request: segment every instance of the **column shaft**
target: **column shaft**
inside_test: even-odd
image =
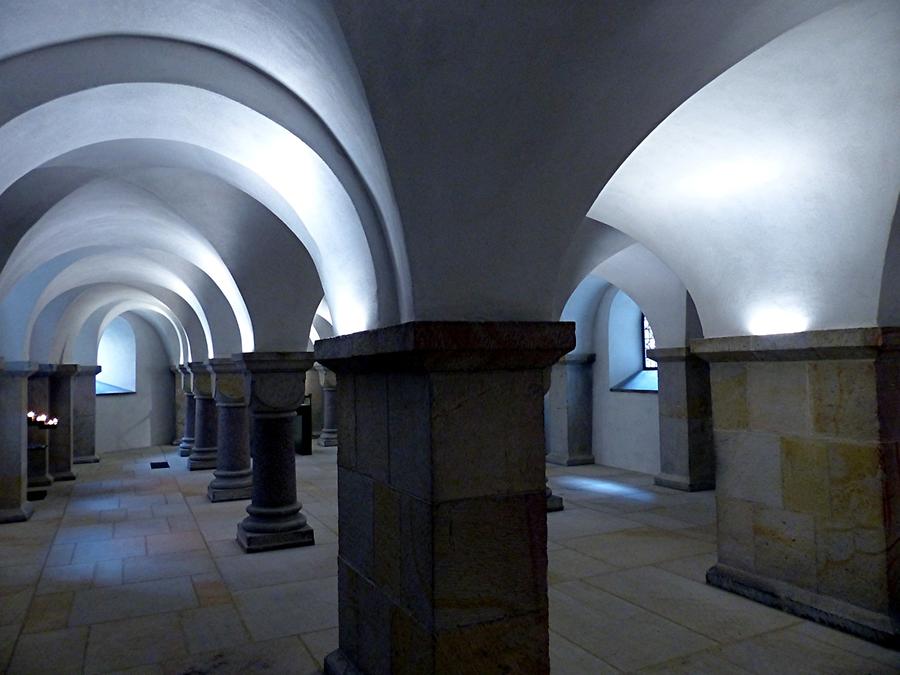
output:
[[[217,464],[213,479],[208,487],[208,498],[213,502],[247,499],[251,497],[253,478],[251,463],[249,429],[249,412],[244,393],[244,380],[242,370],[232,359],[210,359],[209,369],[212,374],[214,396],[218,413]]]
[[[0,367],[0,431],[0,523],[17,522],[27,520],[34,510],[27,500],[27,429],[25,416],[27,404],[28,376],[33,370],[36,364],[26,362],[12,363],[7,362]]]
[[[94,463],[101,461],[96,454],[96,376],[101,370],[100,366],[92,365],[80,365],[74,380],[73,405],[73,464]]]
[[[193,393],[185,393],[185,430],[179,446],[179,454],[183,457],[189,457],[193,448],[195,440],[196,402]]]
[[[49,449],[48,453],[49,473],[55,481],[75,480],[76,475],[72,472],[74,448],[74,383],[79,367],[74,364],[59,364],[50,378],[49,405],[52,415],[58,419],[58,425],[49,431]]]
[[[191,371],[195,406],[195,441],[189,457],[188,465],[191,471],[198,470],[215,469],[217,461],[217,423],[218,415],[213,397],[211,377],[206,364],[201,362],[194,362],[189,365]]]

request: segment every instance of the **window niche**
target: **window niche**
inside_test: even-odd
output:
[[[136,343],[134,330],[126,318],[119,316],[109,323],[101,336],[98,346],[97,364],[103,368],[96,378],[96,395],[108,395],[136,393]]]
[[[652,328],[638,305],[624,291],[618,291],[610,306],[609,323],[609,374],[610,390],[618,392],[658,393],[658,372],[656,362],[648,357],[647,351],[656,347]]]

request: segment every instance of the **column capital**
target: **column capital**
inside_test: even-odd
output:
[[[102,367],[98,365],[87,365],[79,364],[77,374],[79,376],[95,376],[102,371]]]
[[[206,367],[212,376],[212,386],[213,396],[218,406],[226,406],[230,405],[241,406],[246,405],[245,396],[244,370],[241,364],[230,357],[209,359]]]
[[[0,369],[0,375],[10,377],[27,377],[31,375],[36,371],[38,364],[30,361],[13,361],[15,362],[6,361]]]
[[[441,322],[424,321],[407,323],[316,341],[316,361],[337,372],[409,371],[471,371],[543,369],[552,365],[575,346],[574,322]]]
[[[56,376],[68,377],[72,377],[78,374],[79,370],[82,367],[77,364],[57,364],[53,373],[52,374]]]
[[[43,363],[38,363],[31,375],[32,378],[39,378],[48,377],[56,371],[57,367],[55,364]]]
[[[305,393],[305,374],[313,365],[314,357],[312,352],[252,352],[233,355],[234,360],[239,363],[246,376],[245,395],[255,413],[273,413],[295,411],[302,404]]]
[[[191,362],[189,366],[192,376],[192,390],[195,397],[200,398],[212,398],[213,394],[211,373],[207,366],[207,362]]]

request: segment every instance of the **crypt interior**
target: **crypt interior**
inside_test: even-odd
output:
[[[897,0],[378,1],[331,0],[0,0],[0,673],[292,673],[307,674],[896,673],[900,668],[900,6]]]

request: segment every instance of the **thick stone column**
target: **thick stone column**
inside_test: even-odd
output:
[[[184,433],[179,445],[179,454],[183,457],[189,457],[194,444],[196,406],[193,391],[192,377],[191,372],[187,365],[182,364],[177,367],[181,375],[181,386],[185,399],[185,410]]]
[[[543,397],[549,383],[549,367],[574,346],[574,324],[416,322],[316,342],[316,359],[338,374],[340,444],[338,448],[340,649],[327,657],[326,672],[405,673],[549,673]]]
[[[900,329],[866,328],[754,337],[719,338],[691,342],[691,351],[710,362],[715,445],[717,460],[718,562],[707,574],[708,583],[894,647],[900,646],[900,375]]]
[[[337,382],[335,373],[317,363],[316,365],[322,390],[323,424],[318,441],[321,446],[328,447],[338,445],[337,410],[337,396],[336,392]]]
[[[218,415],[217,430],[217,464],[213,479],[208,487],[208,499],[213,502],[250,499],[253,484],[250,451],[248,403],[245,398],[243,368],[231,358],[214,358],[209,361],[208,368],[212,375],[213,392]]]
[[[234,359],[241,365],[245,374],[245,394],[251,409],[251,445],[253,457],[253,483],[251,503],[247,508],[248,516],[237,527],[237,541],[247,553],[314,544],[314,531],[307,523],[297,496],[293,434],[294,419],[305,394],[305,374],[313,364],[313,354],[309,352],[283,352],[267,353],[255,352],[234,355]]]
[[[53,479],[49,471],[49,430],[45,428],[36,426],[27,426],[27,432],[29,449],[28,456],[28,479],[29,487],[46,487],[52,484]],[[55,415],[50,409],[50,377],[57,367],[52,364],[38,364],[28,380],[27,408],[39,414],[46,414],[49,418]]]
[[[74,389],[73,398],[73,464],[94,463],[99,462],[100,458],[96,454],[96,375],[101,371],[101,367],[97,365],[79,365],[73,384]]]
[[[593,364],[596,357],[592,354],[569,354],[552,367],[551,384],[547,412],[547,422],[548,462],[566,466],[591,464],[595,462],[592,446],[593,386]]]
[[[195,407],[195,440],[189,456],[188,464],[191,471],[198,470],[215,469],[217,464],[217,411],[215,402],[213,398],[211,375],[204,362],[191,362],[189,366],[192,376],[192,384]]]
[[[172,442],[172,446],[179,446],[183,437],[177,436],[178,431],[185,428],[186,401],[183,393],[182,374],[178,367],[172,366],[169,371],[173,374],[174,396],[174,416],[175,424],[174,424],[176,436]]]
[[[687,491],[709,490],[715,488],[715,462],[709,370],[709,365],[685,348],[652,349],[649,356],[658,362],[659,388],[658,392],[659,412],[660,458],[661,473],[653,478],[656,485]]]
[[[58,425],[49,431],[49,450],[48,454],[49,472],[54,481],[62,481],[75,480],[76,476],[72,471],[74,447],[74,407],[75,381],[79,368],[77,364],[58,364],[49,378],[49,408],[53,416],[58,418]]]
[[[33,512],[33,508],[27,501],[27,433],[26,418],[28,395],[28,377],[36,369],[36,364],[28,362],[5,362],[0,369],[0,523],[17,522],[27,520]]]

